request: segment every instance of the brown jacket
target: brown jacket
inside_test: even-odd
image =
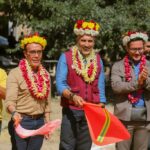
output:
[[[17,68],[11,70],[8,76],[6,87],[6,97],[5,104],[6,108],[10,105],[16,106],[15,107],[17,112],[22,113],[24,113],[30,115],[35,115],[42,114],[46,112],[50,112],[50,94],[47,100],[37,100],[31,96],[30,92],[29,91],[26,83],[22,75],[22,73],[18,66]]]
[[[126,121],[130,121],[132,105],[129,101],[127,97],[128,93],[135,91],[136,91],[139,89],[138,84],[138,82],[135,77],[134,71],[133,68],[131,72],[132,78],[133,79],[129,82],[127,82],[125,81],[124,64],[124,60],[122,60],[115,63],[114,64],[112,68],[111,77],[111,85],[115,95],[114,100],[115,105],[114,108],[114,114],[120,119]],[[147,60],[146,65],[148,69],[149,76],[144,85],[144,99],[147,110],[147,121],[150,121],[150,62],[148,61]]]

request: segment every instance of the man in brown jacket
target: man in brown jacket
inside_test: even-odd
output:
[[[137,32],[129,32],[123,36],[123,44],[125,47],[126,51],[126,55],[122,60],[115,63],[112,68],[111,78],[111,82],[112,88],[116,96],[114,100],[115,104],[114,111],[115,115],[119,118],[126,127],[130,133],[132,137],[128,140],[121,142],[117,144],[117,150],[130,150],[132,146],[133,150],[147,150],[148,142],[148,132],[147,127],[150,121],[150,64],[146,59],[146,58],[143,53],[144,53],[144,44],[147,40],[148,38],[146,34],[145,33]]]
[[[11,135],[12,145],[12,149],[16,149],[15,146],[16,141],[17,150],[40,150],[43,142],[43,136],[39,135],[23,139],[18,136],[14,131],[14,127],[19,121],[22,127],[27,129],[32,130],[40,128],[44,123],[49,121],[50,115],[50,79],[49,74],[41,64],[43,50],[44,50],[47,43],[45,39],[37,34],[32,34],[26,37],[21,40],[21,47],[24,53],[25,59],[20,60],[18,67],[11,70],[8,77],[6,88],[6,99],[5,103],[7,110],[11,115],[12,119],[9,124],[9,130]]]

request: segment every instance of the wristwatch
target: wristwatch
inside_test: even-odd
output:
[[[73,97],[77,94],[71,92],[69,96],[69,100],[73,101]]]
[[[14,116],[17,111],[16,110],[11,113],[11,118],[15,117]]]

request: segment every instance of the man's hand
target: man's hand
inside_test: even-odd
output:
[[[14,120],[14,125],[17,126],[19,126],[17,125],[21,122],[22,118],[21,114],[17,113],[19,112],[14,112],[14,114],[12,116],[13,122]]]
[[[105,108],[105,103],[100,103],[96,105],[99,105],[103,108]]]
[[[77,95],[74,95],[72,101],[74,102],[75,106],[79,107],[83,107],[84,102],[86,102],[82,99],[83,98]]]
[[[148,77],[148,71],[147,67],[144,67],[140,74],[139,75],[138,82],[139,86],[141,86],[145,83],[144,82]]]
[[[51,133],[44,135],[44,138],[47,140],[49,140],[51,136]]]

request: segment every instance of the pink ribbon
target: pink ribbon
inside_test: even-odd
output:
[[[40,128],[35,130],[32,130],[24,129],[20,124],[17,126],[15,128],[16,133],[22,138],[26,138],[31,136],[40,135],[44,135],[53,133],[55,130],[56,129],[60,126],[61,122],[59,119],[58,119],[51,121],[47,123]]]

